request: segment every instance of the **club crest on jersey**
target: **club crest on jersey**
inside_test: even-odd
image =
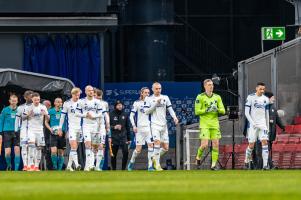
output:
[[[122,115],[122,119],[125,119],[124,115],[123,117]]]
[[[116,117],[115,116],[113,120],[116,121],[119,119]]]
[[[264,109],[265,107],[265,105],[259,103],[255,103],[254,106],[255,108],[259,108]]]

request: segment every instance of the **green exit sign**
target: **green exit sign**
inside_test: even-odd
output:
[[[261,31],[262,35],[262,40],[282,40],[282,41],[286,39],[286,36],[285,27],[262,27]]]

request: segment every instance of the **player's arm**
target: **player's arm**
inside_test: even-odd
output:
[[[131,141],[130,130],[130,121],[128,115],[126,118],[126,123],[125,121],[126,125],[125,123],[126,133],[127,131],[126,135],[127,133],[127,141],[130,142]]]
[[[77,105],[75,113],[76,118],[77,117],[86,118],[87,116],[87,115],[83,113],[83,109],[81,104],[81,100]]]
[[[145,100],[145,104],[143,109],[145,114],[149,115],[150,114],[155,110],[158,104],[158,101],[154,102],[156,103],[151,103],[148,99],[148,98]]]
[[[44,120],[45,126],[52,134],[53,132],[52,128],[51,128],[49,123],[50,119],[51,118],[46,118],[46,116]]]
[[[254,126],[254,122],[250,114],[251,107],[252,103],[250,97],[248,97],[245,105],[245,115],[247,119],[251,126]]]
[[[268,104],[265,109],[266,123],[268,133],[269,131],[270,127],[269,124],[270,126],[269,119],[269,109],[271,105],[269,104]]]
[[[92,116],[93,119],[102,118],[104,117],[103,113],[104,111],[104,107],[103,109],[100,103],[97,105],[97,110],[96,114]]]
[[[195,101],[195,115],[198,116],[202,115],[202,114],[206,113],[206,109],[203,104],[201,97],[201,95],[198,95]]]
[[[68,112],[67,104],[68,103],[64,102],[60,117],[59,127],[59,131],[60,129],[61,131],[64,124],[67,112]]]
[[[20,107],[18,107],[15,120],[15,129],[14,127],[16,133],[17,131],[18,133],[21,124],[21,120],[22,110]]]
[[[21,120],[25,120],[30,119],[31,116],[33,112],[32,107],[28,107],[22,112],[21,119]]]
[[[4,120],[5,116],[4,118],[5,114],[5,110],[3,109],[0,115],[0,132],[3,132],[4,122]]]
[[[217,101],[218,111],[219,114],[224,115],[225,113],[225,109],[224,105],[220,96],[219,97]]]
[[[135,133],[136,133],[137,129],[136,124],[134,118],[136,113],[138,109],[137,110],[137,105],[135,101],[134,103],[129,117],[130,119],[131,124]]]
[[[178,119],[172,107],[171,101],[170,100],[168,96],[167,99],[166,103],[167,109],[169,113],[173,119],[175,124],[177,125],[178,123]]]

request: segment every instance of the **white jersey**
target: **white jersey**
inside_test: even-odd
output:
[[[257,127],[261,127],[264,130],[268,130],[267,124],[268,119],[268,115],[267,111],[269,104],[269,98],[263,95],[261,96],[257,96],[255,93],[253,94],[248,95],[247,100],[245,106],[250,108],[250,113],[249,111],[250,116],[254,123]]]
[[[17,111],[15,123],[15,131],[22,130],[20,129],[25,130],[26,130],[28,125],[28,120],[26,119],[23,120],[22,118],[22,114],[24,113],[28,106],[31,106],[31,103],[27,104],[25,104],[27,103],[23,104],[19,106],[18,105]]]
[[[99,100],[102,108],[103,109],[102,112],[104,116],[106,114],[104,113],[109,113],[109,106],[107,102],[103,100]],[[98,119],[99,126],[103,128],[105,128],[105,122],[106,124],[105,117],[101,117],[103,118]]]
[[[86,99],[88,98],[84,98],[79,100],[78,105],[76,111],[76,116],[81,117],[83,117],[83,126],[90,125],[98,125],[98,119],[96,118],[101,118],[103,117],[102,113],[103,109],[100,100],[94,98],[91,100]],[[94,119],[90,119],[86,118],[87,113],[89,113],[94,117],[95,117]]]
[[[62,129],[66,115],[67,115],[68,123],[68,128],[75,129],[80,129],[81,127],[81,118],[76,116],[76,109],[78,106],[78,102],[80,101],[75,102],[71,99],[67,100],[69,101],[64,102],[63,107],[61,112],[60,125],[59,124],[60,129]]]
[[[45,112],[48,116],[48,112],[46,106],[42,104],[37,105],[39,106],[34,106],[32,103],[31,106],[28,106],[23,114],[26,116],[27,116],[32,112],[33,112],[33,116],[31,116],[28,120],[28,129],[32,131],[43,132],[44,124],[44,117],[42,113],[43,112]]]
[[[145,99],[144,111],[146,114],[150,114],[150,118],[151,124],[157,125],[160,126],[166,126],[167,124],[166,115],[166,111],[167,109],[172,117],[173,118],[177,117],[176,116],[171,103],[169,97],[165,95],[161,95],[157,97],[153,95],[150,96]],[[160,103],[157,103],[157,99],[159,99],[160,97],[161,99]]]
[[[144,109],[145,103],[146,102],[142,100],[139,100],[135,101],[132,107],[131,113],[130,116],[130,120],[133,127],[141,128],[142,127],[146,127],[150,126],[150,120],[149,115],[145,114]],[[136,124],[134,118],[134,117],[136,114]]]

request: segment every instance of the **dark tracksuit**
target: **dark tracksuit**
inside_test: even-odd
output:
[[[269,107],[269,139],[268,143],[269,149],[269,156],[268,163],[270,168],[273,168],[272,153],[272,149],[273,141],[275,141],[276,137],[276,125],[278,125],[283,131],[285,128],[279,116],[278,115],[277,110],[273,104],[272,103]],[[257,150],[256,152],[258,159],[258,165],[261,169],[262,164],[261,151],[261,145],[257,143],[256,148],[257,146]]]
[[[117,157],[118,149],[121,148],[123,156],[122,159],[122,170],[125,170],[127,164],[128,158],[128,146],[127,142],[130,141],[130,124],[128,115],[123,111],[119,111],[115,109],[115,110],[110,113],[110,123],[111,129],[112,147],[113,157],[111,157],[111,161],[112,169],[116,171],[116,159]],[[115,125],[121,125],[121,130],[114,129]]]

